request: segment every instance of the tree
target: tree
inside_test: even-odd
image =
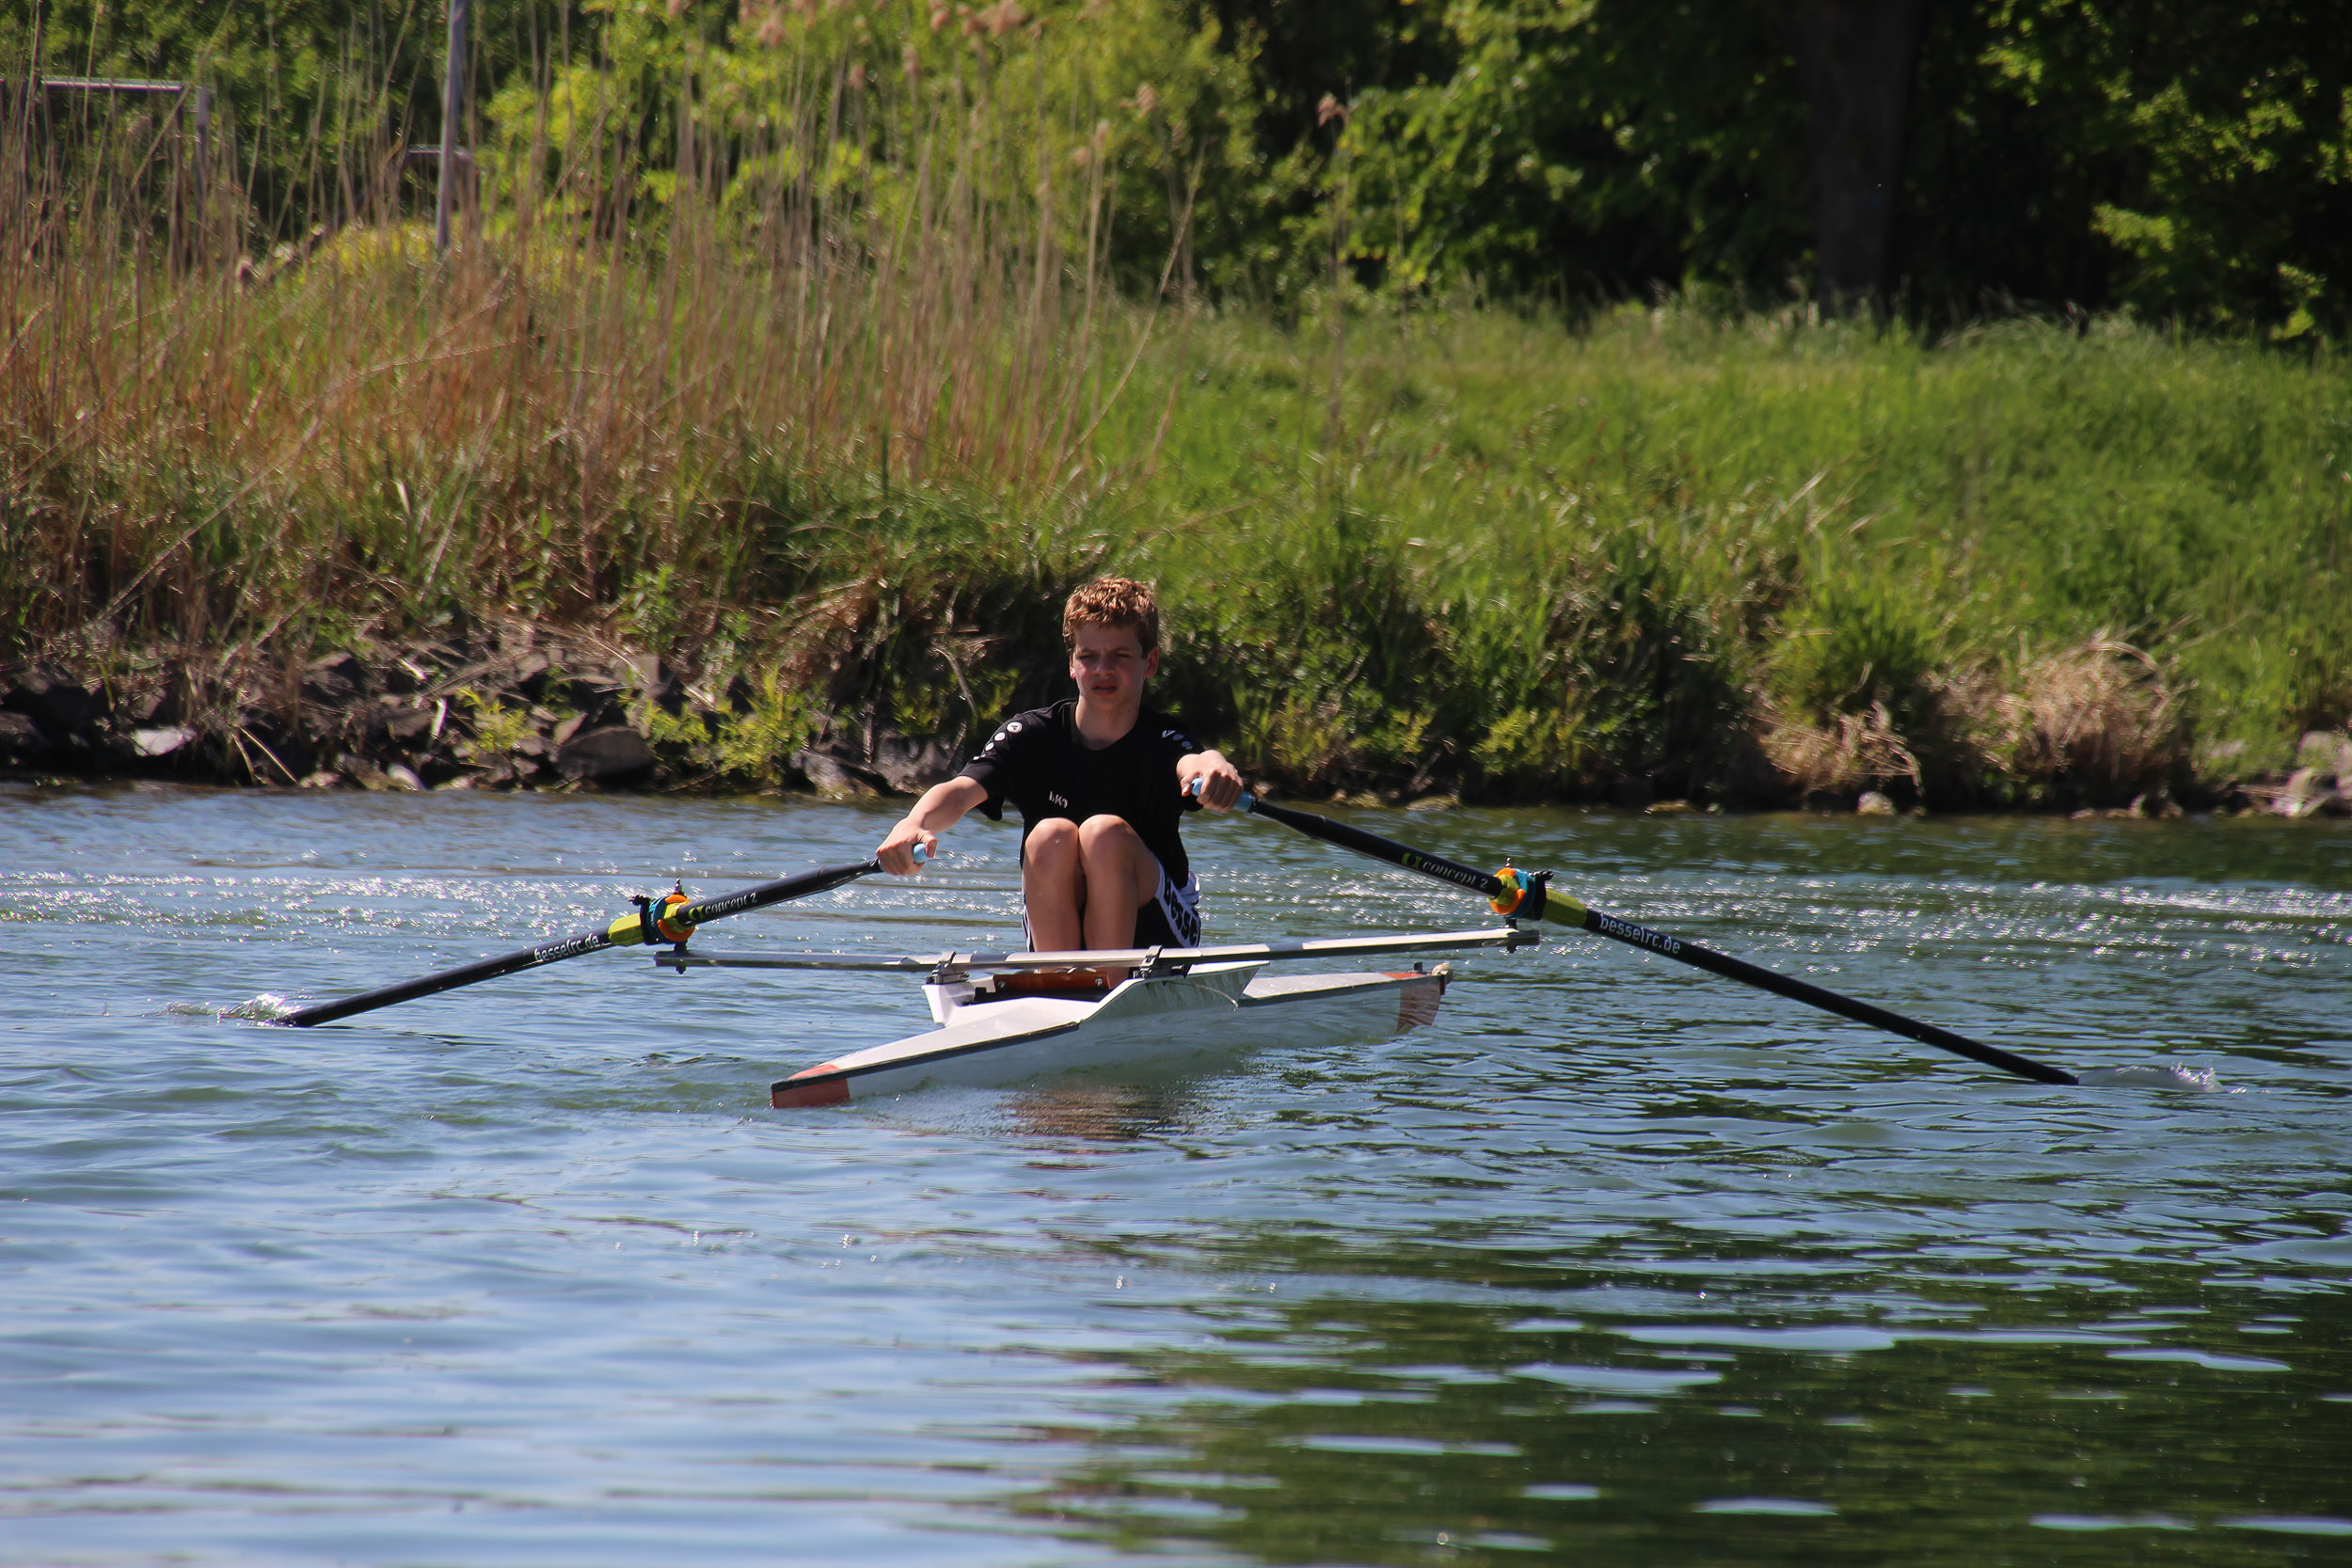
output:
[[[1806,186],[1811,209],[1818,298],[1833,310],[1858,301],[1883,306],[1891,282],[1892,243],[1903,169],[1907,123],[1926,9],[1925,0],[1792,0],[1788,31],[1809,108]]]

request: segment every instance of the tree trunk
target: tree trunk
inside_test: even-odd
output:
[[[1792,50],[1809,101],[1808,181],[1813,213],[1819,296],[1824,308],[1834,312],[1861,303],[1883,308],[1889,291],[1893,221],[1901,170],[1909,100],[1918,57],[1927,0],[1793,0],[1789,11]]]

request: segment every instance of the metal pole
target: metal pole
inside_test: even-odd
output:
[[[195,119],[197,148],[193,182],[195,202],[200,214],[204,204],[209,163],[213,91],[208,86],[195,88]]]
[[[448,26],[438,188],[437,198],[436,230],[436,251],[445,252],[449,245],[451,211],[455,196],[454,182],[461,175],[455,165],[464,94],[465,51],[469,0],[448,0]]]
[[[206,209],[206,166],[210,145],[211,89],[193,86],[181,94],[181,107],[186,107],[192,98],[196,150],[194,157],[185,161],[186,177],[183,189],[183,218],[187,227],[183,240],[189,259],[199,265],[212,254]]]

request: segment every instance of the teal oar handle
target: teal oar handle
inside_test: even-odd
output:
[[[824,892],[882,870],[878,860],[818,870],[706,898],[667,903],[656,898],[644,901],[639,911],[614,920],[601,928],[549,942],[415,980],[378,989],[295,1011],[275,1022],[292,1027],[309,1027],[613,947],[679,941],[695,926],[770,905]],[[918,845],[917,863],[927,857]]]
[[[1959,1055],[2032,1081],[2069,1085],[2080,1084],[2076,1075],[1962,1035],[1590,908],[1573,896],[1548,889],[1548,874],[1488,874],[1327,817],[1269,803],[1245,793],[1236,803],[1237,808],[1270,817],[1305,833],[1485,895],[1498,913],[1565,924]]]

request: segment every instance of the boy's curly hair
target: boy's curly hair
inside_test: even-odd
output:
[[[1159,642],[1159,610],[1152,584],[1110,576],[1082,585],[1073,592],[1066,602],[1062,624],[1065,645],[1073,645],[1077,628],[1082,626],[1132,626],[1136,630],[1141,651],[1147,655],[1156,650]]]

